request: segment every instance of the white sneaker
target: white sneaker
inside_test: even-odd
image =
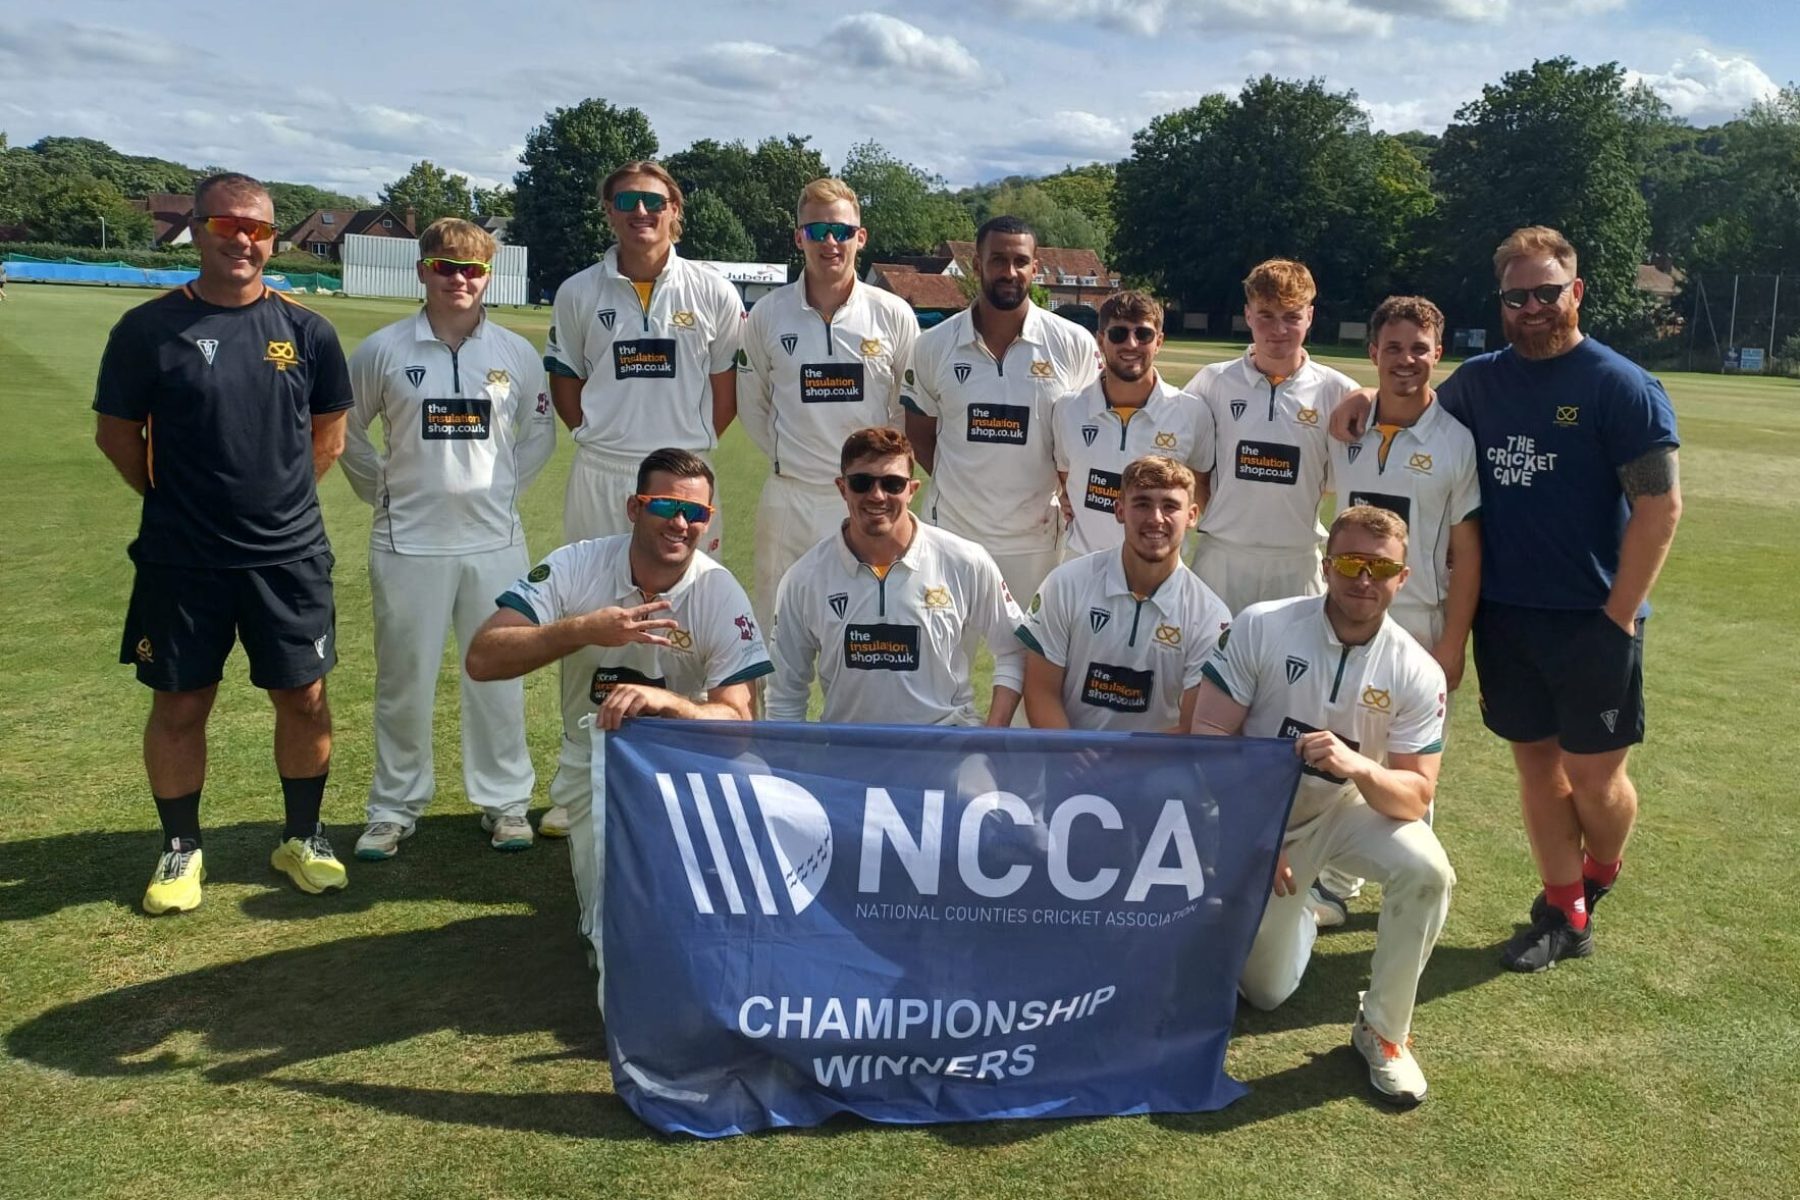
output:
[[[415,830],[415,826],[389,821],[376,821],[369,824],[356,842],[354,853],[357,859],[365,861],[381,861],[393,858],[396,854],[399,842],[411,836]]]
[[[1380,1098],[1392,1105],[1409,1107],[1421,1103],[1427,1094],[1427,1082],[1410,1048],[1410,1034],[1404,1044],[1389,1042],[1369,1025],[1360,1007],[1353,1030],[1352,1045],[1368,1063],[1370,1083]]]
[[[523,814],[512,814],[496,816],[484,813],[480,820],[481,828],[491,835],[490,845],[498,851],[519,851],[527,849],[534,843],[533,829]]]
[[[568,809],[561,805],[555,805],[546,811],[539,820],[538,833],[545,837],[556,838],[566,838],[570,835],[571,819]]]
[[[1312,911],[1320,928],[1334,928],[1344,925],[1347,920],[1347,905],[1345,900],[1330,890],[1323,883],[1315,882],[1309,889],[1307,905]]]

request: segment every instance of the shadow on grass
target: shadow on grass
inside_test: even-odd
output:
[[[383,901],[426,900],[486,904],[528,902],[565,916],[572,927],[575,912],[565,850],[555,842],[541,841],[527,853],[495,853],[479,827],[479,814],[471,812],[424,817],[395,860],[364,864],[351,856],[361,825],[327,827],[327,834],[347,867],[350,882],[346,891],[314,897],[299,892],[268,864],[280,832],[278,822],[251,822],[206,829],[205,863],[207,884],[240,884],[267,888],[241,902],[243,911],[254,918],[284,920],[366,910]],[[0,843],[0,921],[38,919],[75,906],[104,900],[136,911],[156,862],[159,835],[152,830],[82,832]]]

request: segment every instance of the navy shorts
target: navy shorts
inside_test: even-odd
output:
[[[1548,610],[1484,602],[1479,605],[1473,629],[1474,658],[1480,685],[1480,706],[1486,727],[1510,742],[1533,742],[1555,737],[1563,750],[1577,754],[1605,753],[1640,743],[1644,737],[1643,668],[1644,620],[1640,618],[1629,635],[1601,610]]]
[[[120,650],[120,663],[135,664],[139,681],[157,691],[191,691],[217,684],[234,643],[241,639],[249,662],[251,682],[262,690],[303,687],[323,677],[335,663],[335,611],[331,580],[334,557],[327,552],[303,560],[261,567],[217,569],[138,563]]]

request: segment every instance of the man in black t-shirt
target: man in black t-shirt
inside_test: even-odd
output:
[[[143,745],[147,773],[162,825],[162,853],[143,902],[147,913],[183,911],[199,905],[203,858],[198,811],[206,764],[206,728],[225,660],[236,640],[243,641],[253,683],[269,692],[275,711],[275,758],[284,796],[285,828],[270,863],[310,894],[344,887],[347,879],[318,822],[329,764],[331,728],[323,678],[335,662],[332,557],[317,499],[316,482],[339,456],[352,397],[344,355],[327,320],[265,287],[261,273],[274,244],[273,205],[265,188],[247,175],[227,174],[206,178],[196,187],[192,234],[202,260],[197,280],[128,311],[111,332],[96,387],[97,445],[143,500],[140,530],[129,551],[137,570],[119,655],[154,692]]]

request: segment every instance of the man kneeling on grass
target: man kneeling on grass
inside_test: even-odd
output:
[[[1409,1106],[1423,1101],[1428,1085],[1408,1046],[1418,981],[1447,915],[1454,874],[1425,816],[1433,800],[1440,765],[1445,696],[1444,672],[1425,649],[1387,615],[1406,576],[1406,523],[1386,509],[1358,505],[1343,510],[1332,524],[1324,558],[1325,595],[1252,604],[1239,614],[1207,663],[1194,711],[1193,733],[1292,738],[1305,764],[1276,869],[1273,890],[1239,983],[1243,996],[1259,1009],[1273,1009],[1297,990],[1317,936],[1317,920],[1307,902],[1306,885],[1328,860],[1382,885],[1382,906],[1368,987],[1353,1027],[1352,1044],[1367,1060],[1372,1087],[1387,1102]]]

